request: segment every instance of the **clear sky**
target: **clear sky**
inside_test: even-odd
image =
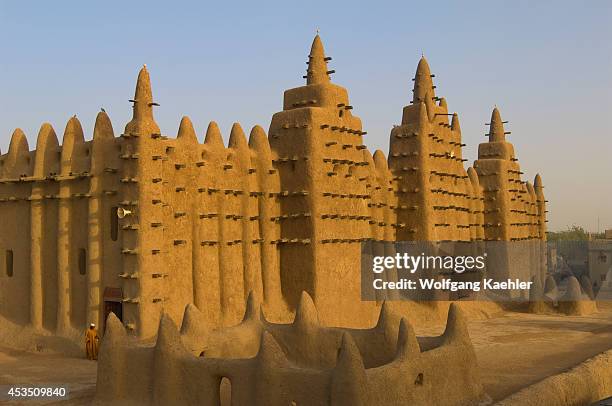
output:
[[[333,81],[348,88],[355,114],[362,118],[369,148],[387,152],[390,128],[401,120],[402,107],[409,103],[414,72],[422,52],[436,75],[437,95],[446,97],[450,110],[459,113],[468,160],[476,159],[477,144],[485,140],[485,127],[495,103],[500,109],[524,172],[530,181],[540,171],[550,205],[549,228],[555,230],[575,224],[594,231],[612,227],[612,134],[610,123],[612,112],[612,1],[565,2],[559,1],[404,2],[315,1],[182,3],[165,1],[28,2],[3,0],[0,5],[0,149],[6,153],[13,128],[23,128],[33,149],[41,122],[51,122],[60,138],[69,116],[78,115],[90,140],[95,116],[102,106],[108,112],[119,135],[131,113],[130,103],[138,70],[145,62],[151,74],[155,99],[161,104],[155,115],[163,132],[174,137],[183,114],[191,117],[201,140],[209,121],[217,120],[227,140],[232,122],[239,121],[247,131],[257,123],[267,129],[273,113],[282,109],[282,91],[302,84],[306,58],[313,37],[318,27],[328,55],[334,57],[330,67],[336,70]]]

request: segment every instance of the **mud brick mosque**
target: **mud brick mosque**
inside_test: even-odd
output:
[[[391,129],[388,157],[381,150],[372,154],[363,143],[365,132],[344,88],[333,83],[322,43],[317,34],[312,45],[304,85],[284,92],[283,110],[273,115],[267,136],[263,128],[255,125],[248,138],[238,123],[233,126],[227,147],[215,122],[209,123],[204,143],[200,145],[189,117],[182,118],[176,139],[162,135],[152,113],[156,104],[146,66],[140,71],[133,101],[133,118],[118,137],[105,112],[98,113],[92,139],[87,142],[77,117],[68,120],[61,145],[53,128],[45,122],[40,129],[35,150],[31,151],[23,131],[14,130],[8,152],[0,157],[0,267],[0,311],[4,317],[21,324],[60,332],[95,322],[101,325],[112,310],[129,333],[143,338],[156,335],[162,312],[179,325],[186,305],[194,303],[211,325],[234,325],[242,319],[250,291],[272,319],[294,311],[304,290],[311,296],[323,324],[350,326],[356,320],[375,321],[379,311],[376,303],[360,303],[360,249],[363,241],[524,241],[533,245],[535,274],[542,279],[546,215],[542,181],[538,174],[532,183],[522,180],[520,165],[497,107],[492,113],[487,142],[481,143],[473,166],[466,168],[458,114],[449,112],[446,99],[437,96],[426,58],[419,60],[411,103],[403,108],[401,123]]]

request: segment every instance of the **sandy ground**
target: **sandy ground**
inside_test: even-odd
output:
[[[551,317],[527,315],[515,315],[491,320],[487,323],[477,322],[472,327],[473,339],[481,372],[481,376],[487,392],[494,400],[500,400],[509,395],[548,376],[565,371],[589,358],[612,348],[612,312],[592,317]]]
[[[612,302],[600,307],[600,312],[590,316],[554,316],[517,313],[507,313],[501,317],[485,320],[476,320],[469,323],[471,336],[475,347],[485,388],[492,400],[499,400],[520,389],[553,374],[565,371],[591,357],[612,348]],[[69,385],[70,400],[39,402],[30,401],[21,403],[0,401],[0,404],[41,404],[76,405],[87,404],[93,398],[96,378],[96,363],[82,358],[68,357],[52,352],[29,352],[0,346],[0,385],[22,384]],[[431,335],[441,333],[442,325],[416,328],[418,335]]]
[[[482,380],[486,391],[493,401],[498,401],[523,388],[539,381],[548,376],[566,371],[589,358],[612,348],[612,301],[599,305],[600,312],[589,316],[564,316],[538,315],[523,313],[506,313],[502,316],[486,320],[477,320],[469,322],[469,332],[476,351]],[[445,326],[433,326],[425,328],[415,328],[418,335],[432,335],[441,333]]]
[[[81,358],[66,357],[56,353],[41,353],[27,352],[20,350],[13,350],[0,345],[0,386],[4,391],[9,386],[24,386],[43,385],[47,387],[66,387],[70,398],[65,400],[28,401],[24,402],[0,400],[0,404],[21,405],[80,405],[87,404],[94,397],[96,380],[96,362]]]

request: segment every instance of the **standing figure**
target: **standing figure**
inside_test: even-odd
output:
[[[89,329],[88,328],[85,335],[86,347],[86,355],[89,360],[97,360],[98,353],[99,339],[98,333],[94,323],[91,323]]]

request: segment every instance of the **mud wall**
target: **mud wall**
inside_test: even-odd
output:
[[[337,405],[403,404],[428,405],[433,401],[449,405],[462,405],[482,399],[483,391],[477,371],[476,360],[463,315],[455,304],[450,307],[445,331],[442,335],[425,339],[416,336],[407,320],[401,319],[383,306],[377,323],[370,329],[346,329],[325,327],[319,323],[319,316],[311,298],[305,292],[301,297],[293,324],[273,324],[260,317],[261,308],[250,299],[243,321],[234,327],[213,331],[206,328],[198,309],[187,307],[180,334],[170,317],[162,316],[155,347],[136,347],[129,344],[125,328],[111,315],[109,319],[109,330],[102,343],[95,404],[163,404],[170,403],[216,405],[220,403],[222,378],[231,382],[231,402],[235,405],[271,405],[306,404]],[[198,345],[206,350],[200,353]]]
[[[133,100],[133,118],[116,138],[107,114],[98,113],[91,142],[87,140],[76,116],[67,121],[61,147],[50,124],[42,125],[35,150],[30,152],[24,133],[16,129],[7,153],[0,157],[0,220],[7,229],[21,232],[0,234],[0,255],[5,269],[0,275],[0,313],[16,322],[61,332],[93,322],[103,324],[109,305],[121,305],[123,323],[129,331],[144,338],[155,335],[160,315],[166,314],[179,324],[185,304],[195,303],[213,325],[234,325],[243,315],[247,295],[252,291],[273,320],[286,320],[296,308],[302,291],[307,291],[318,306],[324,323],[336,325],[365,324],[374,321],[376,302],[354,307],[360,300],[359,270],[362,240],[509,241],[528,244],[523,262],[504,265],[509,275],[526,278],[543,276],[546,208],[541,177],[537,176],[533,185],[522,181],[520,170],[497,110],[493,113],[488,142],[481,144],[474,168],[465,168],[458,114],[449,112],[445,99],[436,96],[429,65],[423,57],[417,66],[412,104],[404,108],[401,124],[392,128],[389,157],[379,150],[372,155],[363,142],[366,134],[349,101],[348,90],[333,83],[321,40],[317,35],[311,47],[304,85],[284,92],[283,110],[273,115],[268,137],[259,125],[253,128],[248,139],[239,124],[232,126],[227,147],[215,122],[209,124],[202,144],[189,118],[182,118],[176,138],[162,135],[152,113],[156,107],[146,66],[140,71]]]
[[[514,394],[496,404],[498,406],[554,406],[576,406],[593,404],[598,401],[612,396],[612,351],[607,351],[582,363],[568,371],[549,377]]]

